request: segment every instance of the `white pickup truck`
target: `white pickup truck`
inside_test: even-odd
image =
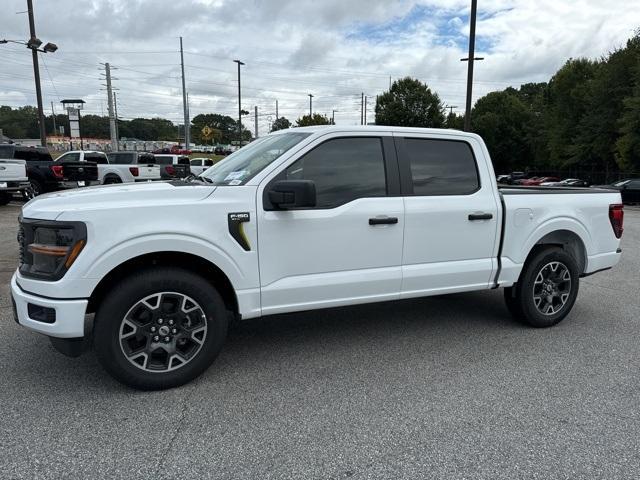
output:
[[[0,159],[0,206],[6,205],[12,200],[13,193],[22,192],[28,193],[30,185],[26,169],[26,161],[19,159]]]
[[[140,154],[136,152],[119,152],[111,154],[108,157],[104,152],[96,151],[80,150],[67,152],[55,160],[54,164],[62,164],[66,162],[93,162],[97,164],[98,172],[98,180],[100,184],[111,184],[122,183],[143,182],[161,179],[160,167],[154,164],[154,158],[152,154]],[[125,161],[129,156],[137,161],[133,164],[129,161]]]
[[[620,260],[623,213],[619,192],[578,188],[526,187],[498,189],[488,151],[478,135],[451,130],[385,127],[334,127],[284,129],[257,140],[190,180],[91,188],[47,194],[24,205],[19,230],[20,262],[10,284],[18,323],[50,337],[57,349],[73,356],[80,353],[84,339],[92,335],[96,352],[105,369],[121,382],[140,389],[160,389],[181,385],[203,372],[220,352],[231,320],[321,308],[504,287],[506,303],[513,316],[534,327],[548,327],[561,321],[570,311],[577,297],[580,277],[613,267]]]

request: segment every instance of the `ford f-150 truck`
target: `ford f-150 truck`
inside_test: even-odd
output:
[[[122,156],[117,153],[109,154],[109,156],[103,152],[97,151],[86,151],[80,150],[67,152],[54,161],[57,164],[63,164],[71,162],[93,162],[97,164],[98,174],[98,183],[103,184],[125,183],[160,180],[160,167],[153,164],[154,159],[152,155],[140,156],[140,160],[145,159],[152,163],[148,164],[124,165],[116,163],[117,159]]]
[[[619,192],[577,188],[526,187],[498,189],[488,150],[478,135],[451,130],[385,127],[331,127],[285,129],[258,139],[198,176],[185,180],[107,186],[55,193],[34,199],[23,207],[19,229],[20,261],[11,283],[16,319],[23,326],[49,336],[58,349],[74,356],[80,353],[85,338],[92,336],[97,355],[104,368],[123,383],[141,389],[160,389],[181,385],[203,372],[220,352],[230,321],[280,313],[503,287],[507,308],[514,317],[534,327],[550,327],[565,318],[576,302],[580,277],[613,267],[620,260],[623,211]]]
[[[11,200],[14,192],[26,192],[30,189],[30,185],[26,170],[26,161],[18,159],[0,159],[0,206],[8,204]]]

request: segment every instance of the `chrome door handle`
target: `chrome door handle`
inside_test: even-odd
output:
[[[490,213],[475,213],[473,214],[469,214],[468,216],[468,220],[471,221],[488,220],[493,218],[493,215]]]

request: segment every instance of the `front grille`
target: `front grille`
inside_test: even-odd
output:
[[[19,265],[22,266],[26,261],[26,255],[25,257],[26,250],[24,230],[23,222],[20,221],[17,235],[17,239],[19,246]]]

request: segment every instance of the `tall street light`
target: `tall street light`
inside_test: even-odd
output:
[[[238,134],[239,142],[238,147],[240,148],[242,145],[242,127],[241,120],[242,116],[241,99],[241,66],[246,64],[239,60],[233,60],[237,65],[238,87]]]
[[[312,100],[313,96],[312,94],[308,94],[309,98],[309,113],[310,119],[312,116]]]
[[[26,45],[32,52],[32,56],[36,93],[40,139],[42,146],[46,146],[46,130],[45,126],[40,77],[38,59],[38,52],[49,53],[54,53],[58,48],[54,43],[47,43],[41,50],[42,41],[36,37],[34,16],[33,9],[32,0],[27,0],[28,14],[30,34],[30,38],[27,42],[12,40],[0,39],[0,44],[14,43]]]
[[[466,96],[466,104],[464,126],[465,131],[471,131],[471,114],[472,92],[473,72],[474,60],[483,60],[483,57],[475,57],[475,38],[476,24],[477,4],[477,0],[472,0],[471,3],[470,26],[469,47],[469,53],[467,58],[460,59],[463,61],[468,61],[467,89]]]

